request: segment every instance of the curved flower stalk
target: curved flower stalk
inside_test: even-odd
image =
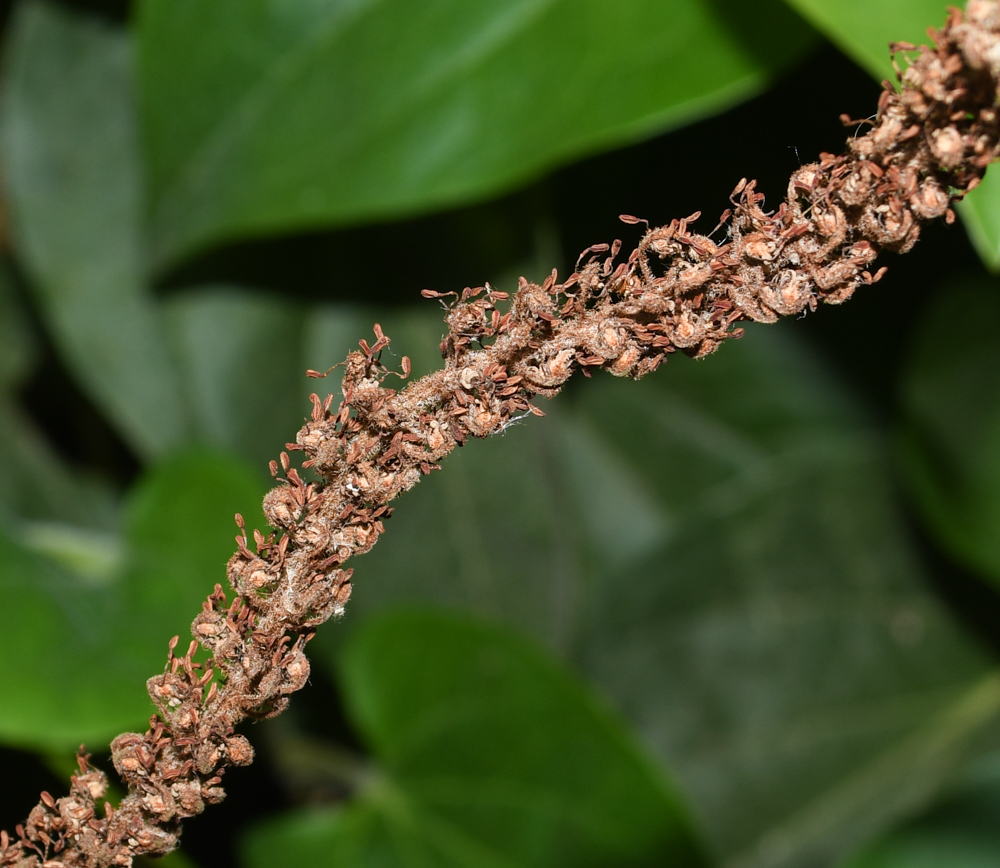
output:
[[[0,832],[0,866],[128,866],[134,856],[163,854],[178,846],[181,821],[223,798],[222,775],[227,766],[251,763],[254,750],[235,729],[243,720],[278,715],[310,676],[305,647],[320,623],[342,614],[352,589],[347,560],[370,549],[381,535],[391,502],[470,438],[488,437],[533,412],[535,396],[553,397],[573,373],[604,369],[617,376],[643,377],[677,351],[700,358],[741,333],[739,321],[771,322],[827,303],[838,304],[885,272],[869,270],[881,250],[905,252],[917,241],[922,223],[940,217],[954,221],[951,204],[978,184],[988,164],[1000,153],[997,104],[1000,75],[1000,11],[995,2],[973,0],[964,15],[955,9],[930,48],[897,43],[893,51],[914,55],[895,88],[887,82],[873,120],[847,124],[871,124],[867,134],[850,139],[845,154],[827,154],[792,174],[785,199],[775,212],[765,212],[754,182],[740,181],[720,222],[726,237],[721,242],[690,231],[697,214],[645,232],[637,247],[623,257],[620,242],[595,245],[582,253],[575,272],[559,283],[555,271],[540,285],[523,280],[512,298],[487,286],[455,293],[423,292],[447,306],[442,368],[398,391],[386,385],[390,374],[379,359],[389,340],[376,324],[374,344],[363,341],[344,363],[341,402],[313,395],[313,416],[286,449],[299,452],[321,481],[304,482],[285,452],[270,467],[280,483],[264,498],[263,511],[274,532],[247,537],[240,515],[236,551],[228,565],[231,600],[218,584],[192,625],[195,639],[180,657],[172,639],[166,669],[147,683],[156,710],[147,732],[121,734],[112,744],[113,762],[129,791],[118,807],[98,806],[106,791],[106,780],[81,754],[69,795],[57,800],[46,792],[14,837]],[[194,659],[199,645],[209,652],[205,663]],[[409,376],[409,361],[404,356],[400,378]]]

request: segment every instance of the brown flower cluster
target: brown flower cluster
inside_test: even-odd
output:
[[[720,222],[727,235],[721,243],[689,229],[698,214],[646,232],[637,248],[620,262],[621,244],[597,244],[583,253],[573,274],[560,284],[554,271],[540,286],[523,280],[512,300],[488,286],[446,294],[424,291],[448,307],[443,368],[397,391],[384,385],[389,374],[379,357],[390,341],[376,324],[374,345],[363,341],[346,359],[340,405],[314,395],[312,416],[287,449],[301,451],[320,482],[304,482],[285,452],[271,470],[281,483],[264,498],[263,511],[274,532],[246,537],[243,521],[227,574],[235,595],[230,604],[218,585],[193,623],[194,642],[180,658],[172,640],[166,669],[147,683],[157,711],[146,734],[122,734],[112,743],[113,764],[130,791],[117,809],[95,805],[105,793],[105,778],[82,757],[68,797],[44,795],[16,836],[0,835],[0,867],[129,865],[135,855],[166,853],[177,845],[181,820],[222,799],[221,779],[226,766],[250,763],[254,751],[235,730],[242,720],[278,715],[309,677],[305,646],[320,623],[343,612],[352,587],[345,561],[375,545],[396,496],[439,467],[444,457],[471,437],[486,437],[539,410],[531,402],[535,396],[553,397],[576,370],[604,369],[617,376],[642,377],[676,351],[700,358],[740,333],[739,320],[768,322],[827,303],[840,303],[882,275],[868,270],[881,249],[905,252],[917,241],[921,223],[942,216],[955,219],[949,205],[974,187],[998,152],[997,83],[1000,78],[1000,12],[995,2],[972,0],[964,17],[955,9],[931,48],[897,44],[895,52],[915,52],[896,89],[887,83],[873,120],[867,133],[849,140],[846,154],[827,155],[795,172],[777,211],[765,212],[754,182],[740,181]],[[205,663],[193,659],[199,645],[209,653]],[[404,356],[402,378],[410,373]]]

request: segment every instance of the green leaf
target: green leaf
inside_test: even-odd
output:
[[[885,446],[863,419],[853,401],[782,327],[767,327],[698,364],[680,357],[639,384],[598,377],[543,407],[548,417],[513,427],[487,444],[469,443],[400,502],[379,545],[358,564],[349,617],[340,630],[318,636],[322,653],[335,656],[342,637],[386,605],[417,601],[470,610],[512,623],[547,642],[612,697],[666,768],[677,775],[718,858],[728,866],[827,865],[921,804],[1000,716],[988,684],[989,662],[924,587],[926,581],[896,511]]]
[[[930,303],[914,333],[902,383],[901,461],[905,479],[929,528],[954,557],[996,583],[1000,583],[1000,449],[1000,385],[995,374],[1000,367],[1000,341],[991,325],[1000,314],[1000,298],[993,283],[973,278],[943,286]]]
[[[583,395],[586,416],[620,456],[635,455],[676,526],[672,538],[627,569],[603,571],[595,590],[599,600],[582,657],[584,667],[619,703],[682,780],[702,816],[709,817],[716,851],[733,867],[828,864],[916,805],[1000,718],[997,690],[982,686],[990,665],[924,588],[924,578],[897,516],[884,448],[845,393],[786,334],[773,329],[756,330],[703,365],[682,362],[630,393],[606,381]]]
[[[927,31],[929,27],[940,28],[946,21],[948,4],[937,0],[839,0],[835,4],[824,0],[786,0],[789,4],[847,54],[879,80],[896,81],[889,50],[890,42],[909,42],[919,45],[929,43]]]
[[[140,71],[155,261],[160,265],[208,244],[233,237],[391,217],[495,195],[566,161],[652,134],[721,109],[749,95],[812,44],[812,32],[778,0],[761,0],[749,5],[686,0],[628,0],[610,5],[600,0],[504,0],[487,4],[445,0],[294,0],[278,4],[264,0],[150,0],[139,6]]]
[[[1000,756],[995,755],[975,766],[972,772],[940,803],[920,818],[891,833],[848,863],[844,868],[992,868],[1000,863],[1000,839],[997,834],[1000,824]]]
[[[994,272],[1000,271],[1000,172],[996,169],[989,169],[981,184],[959,203],[957,207],[974,247],[987,268]]]
[[[186,434],[186,420],[173,363],[169,357],[158,312],[146,286],[144,265],[142,169],[138,156],[131,87],[131,50],[123,31],[38,0],[28,0],[17,7],[7,35],[3,101],[0,111],[0,142],[6,198],[16,247],[33,281],[39,304],[65,362],[137,451],[148,458],[178,444]]]
[[[569,674],[517,635],[499,628],[439,614],[403,612],[380,618],[356,633],[340,667],[347,707],[382,767],[382,776],[369,784],[349,808],[287,815],[251,833],[243,849],[246,864],[259,867],[280,862],[327,865],[572,866],[704,865],[680,804],[629,739],[620,723]]]
[[[928,27],[942,27],[947,15],[947,4],[935,0],[845,0],[787,0],[787,2],[878,80],[897,82],[889,51],[890,42],[910,42],[914,44],[929,44]],[[957,206],[973,244],[985,265],[993,271],[1000,270],[1000,172],[993,170],[987,174],[982,184]],[[905,69],[905,54],[896,59],[900,67]]]
[[[143,727],[153,709],[142,688],[145,679],[162,668],[166,644],[172,635],[187,636],[199,597],[208,595],[217,582],[225,582],[225,564],[232,550],[234,511],[256,516],[263,487],[233,458],[193,451],[159,463],[138,483],[129,500],[123,562],[116,572],[93,575],[95,551],[81,563],[77,545],[75,561],[66,541],[26,539],[17,530],[0,532],[0,590],[5,602],[5,627],[0,633],[0,661],[5,687],[16,700],[0,704],[0,740],[22,746],[58,750],[73,749],[83,741],[100,745],[124,729]]]

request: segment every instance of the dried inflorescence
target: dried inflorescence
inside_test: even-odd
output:
[[[882,275],[868,270],[880,250],[907,251],[917,240],[921,223],[942,216],[952,221],[951,203],[974,187],[998,152],[997,83],[1000,78],[1000,13],[995,2],[973,0],[964,16],[955,10],[931,49],[898,44],[895,51],[918,53],[900,79],[900,92],[887,84],[873,121],[867,134],[850,139],[848,152],[800,168],[790,180],[786,199],[775,212],[765,212],[754,182],[741,181],[721,222],[728,234],[722,243],[689,230],[698,214],[646,232],[635,251],[619,263],[620,242],[585,250],[574,273],[560,284],[554,271],[540,286],[523,280],[512,300],[487,286],[456,294],[423,293],[446,301],[448,333],[442,342],[443,368],[398,392],[384,385],[389,372],[379,360],[389,341],[376,324],[374,345],[365,342],[346,359],[341,403],[313,396],[313,415],[287,449],[301,451],[321,482],[304,482],[285,452],[271,470],[281,483],[265,497],[263,508],[273,533],[247,537],[242,518],[227,577],[236,594],[230,604],[218,585],[191,628],[196,641],[178,658],[172,640],[166,670],[147,682],[157,712],[145,734],[122,734],[112,744],[113,762],[130,792],[115,811],[107,803],[100,818],[94,802],[104,795],[105,779],[82,758],[69,797],[44,796],[16,837],[0,836],[0,867],[129,865],[134,855],[159,855],[176,847],[181,820],[222,799],[221,779],[226,766],[250,763],[253,749],[234,729],[245,719],[278,715],[309,677],[305,646],[320,623],[343,612],[352,586],[347,560],[370,549],[383,531],[393,498],[439,467],[443,458],[470,437],[485,437],[538,410],[531,400],[555,395],[576,370],[604,369],[617,376],[642,377],[676,351],[701,358],[741,331],[738,321],[769,322],[828,303],[840,303]],[[211,655],[204,664],[193,659],[199,645]],[[409,377],[409,362],[404,356],[401,377]]]

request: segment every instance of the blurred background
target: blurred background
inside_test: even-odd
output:
[[[344,621],[325,625],[312,645],[312,681],[281,718],[247,728],[259,761],[228,774],[228,801],[185,825],[184,847],[167,866],[719,866],[723,868],[976,868],[1000,864],[1000,519],[1000,172],[962,203],[958,224],[929,226],[910,255],[882,257],[889,274],[845,305],[749,332],[701,363],[678,357],[641,383],[600,376],[571,385],[536,418],[461,450],[401,501],[378,548],[356,563],[354,595]],[[791,172],[854,135],[837,120],[874,112],[892,40],[923,42],[947,11],[932,0],[474,0],[19,0],[2,4],[0,307],[0,770],[0,828],[21,823],[43,788],[61,795],[81,741],[111,770],[105,746],[118,731],[144,728],[152,709],[142,687],[224,572],[239,511],[258,527],[267,466],[304,421],[310,390],[339,384],[302,375],[337,363],[378,321],[419,375],[437,367],[442,310],[418,294],[569,273],[580,250],[596,242],[640,237],[616,215],[634,214],[658,224],[702,210],[698,231],[711,231],[741,176],[754,178],[776,208]]]

